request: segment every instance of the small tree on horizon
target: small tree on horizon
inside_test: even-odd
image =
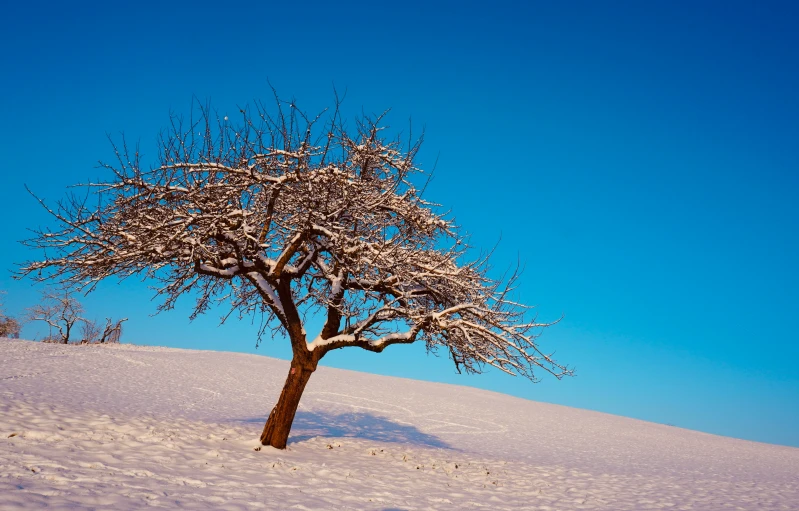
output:
[[[86,184],[86,196],[72,195],[52,209],[40,201],[59,222],[56,231],[41,230],[26,244],[46,251],[48,258],[24,264],[20,273],[40,280],[53,279],[90,290],[105,278],[137,276],[161,283],[156,292],[164,298],[159,311],[171,309],[178,298],[189,293],[196,298],[192,319],[221,301],[242,315],[263,314],[262,330],[269,325],[284,333],[294,354],[283,390],[266,422],[260,442],[283,450],[302,394],[320,360],[332,350],[354,347],[378,353],[395,344],[424,342],[429,352],[444,348],[458,370],[477,374],[487,366],[536,381],[538,368],[560,378],[573,372],[542,351],[535,341],[546,323],[537,322],[528,308],[510,298],[520,273],[516,271],[501,281],[489,277],[488,256],[468,261],[466,240],[453,221],[436,212],[437,205],[424,200],[412,177],[421,172],[414,163],[421,141],[386,140],[382,116],[358,118],[352,131],[347,129],[337,107],[324,116],[308,117],[292,103],[276,99],[276,109],[271,114],[261,105],[243,109],[237,125],[200,106],[187,121],[173,116],[170,128],[161,135],[159,161],[149,169],[141,167],[139,152],[115,145],[117,164],[103,164],[113,177],[104,182]],[[306,317],[318,314],[325,320],[322,329],[309,337],[304,327]]]
[[[15,338],[19,338],[21,330],[21,325],[14,317],[5,315],[4,303],[3,299],[6,291],[0,291],[0,337]]]
[[[80,324],[86,321],[83,317],[84,309],[80,303],[67,288],[55,290],[47,288],[42,291],[41,301],[35,305],[27,309],[26,321],[40,321],[48,324],[49,332],[43,341],[55,343],[67,344],[74,339],[73,335]]]
[[[99,323],[86,319],[83,320],[81,331],[82,339],[81,344],[103,344],[120,343],[122,332],[122,323],[127,321],[127,317],[115,322],[110,318],[105,318],[105,325],[101,327]]]

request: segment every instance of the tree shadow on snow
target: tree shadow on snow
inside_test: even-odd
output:
[[[408,443],[433,447],[448,448],[451,447],[435,436],[422,432],[412,425],[395,422],[386,418],[365,413],[358,413],[354,412],[338,414],[320,412],[298,411],[294,423],[295,432],[288,440],[295,442],[309,439],[316,436],[351,437],[384,442]]]
[[[344,437],[364,439],[385,442],[403,443],[450,449],[449,445],[435,436],[422,432],[412,425],[395,422],[386,418],[365,413],[343,413],[339,414],[311,411],[297,411],[292,428],[292,432],[289,438],[289,443],[301,442],[316,437]],[[247,422],[263,422],[264,419],[249,419]]]

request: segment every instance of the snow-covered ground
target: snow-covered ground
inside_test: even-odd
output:
[[[193,509],[573,509],[696,509],[799,510],[799,449],[732,439],[594,412],[534,402],[476,389],[320,368],[309,383],[295,421],[288,450],[256,449],[263,421],[278,397],[289,363],[256,355],[130,346],[65,346],[1,339],[0,344],[0,509],[140,509],[146,507]]]

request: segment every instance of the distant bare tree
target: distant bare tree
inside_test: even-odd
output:
[[[101,328],[95,321],[87,320],[83,320],[81,327],[81,338],[82,336],[81,344],[90,344],[98,342],[102,333]]]
[[[65,344],[70,342],[77,325],[86,321],[82,316],[84,311],[82,306],[67,289],[58,290],[46,289],[42,292],[41,302],[27,309],[27,321],[44,321],[49,327],[49,332],[44,341]]]
[[[21,329],[21,325],[15,318],[6,315],[4,308],[3,298],[5,294],[5,291],[0,291],[0,337],[19,338]]]
[[[122,324],[127,318],[114,322],[111,318],[106,318],[105,326],[101,327],[97,322],[83,319],[81,329],[82,339],[81,344],[106,343],[119,343],[122,332]]]
[[[128,320],[124,318],[114,323],[110,318],[106,318],[106,324],[99,339],[99,343],[119,343],[122,335],[122,323]]]
[[[327,116],[308,117],[292,103],[279,101],[271,114],[260,104],[253,110],[244,107],[238,124],[201,107],[187,121],[176,117],[160,142],[160,161],[149,170],[141,165],[139,152],[114,145],[119,164],[105,166],[112,175],[108,181],[86,185],[87,195],[72,195],[52,208],[43,204],[58,222],[57,230],[39,232],[27,245],[46,250],[49,258],[24,264],[20,273],[42,280],[50,278],[91,289],[104,278],[137,275],[160,283],[157,293],[165,298],[159,310],[171,309],[179,297],[188,294],[196,298],[193,316],[206,312],[213,303],[225,303],[241,315],[262,315],[262,325],[280,329],[288,338],[294,355],[282,393],[264,426],[261,443],[284,449],[302,392],[321,359],[332,350],[354,347],[377,353],[394,344],[424,343],[430,352],[443,348],[459,371],[480,372],[486,365],[536,381],[539,368],[559,378],[573,373],[540,349],[535,339],[548,324],[536,321],[527,307],[511,298],[519,273],[498,280],[489,275],[488,256],[468,260],[466,239],[454,222],[436,211],[437,205],[424,200],[412,177],[420,171],[413,162],[422,141],[388,140],[384,134],[383,116],[358,118],[352,131],[347,129],[337,107]],[[317,334],[308,338],[303,319],[313,314],[323,314],[324,325]]]
[[[21,330],[21,325],[18,320],[12,317],[4,316],[0,315],[0,337],[15,338],[19,339]]]

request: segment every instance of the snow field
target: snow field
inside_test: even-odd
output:
[[[296,419],[288,450],[258,449],[257,437],[283,383],[289,363],[253,355],[129,346],[65,346],[2,340],[0,346],[0,509],[141,509],[146,507],[188,509],[370,509],[382,510],[463,509],[708,509],[799,509],[799,449],[737,440],[593,412],[528,401],[474,389],[322,368],[311,379]]]

